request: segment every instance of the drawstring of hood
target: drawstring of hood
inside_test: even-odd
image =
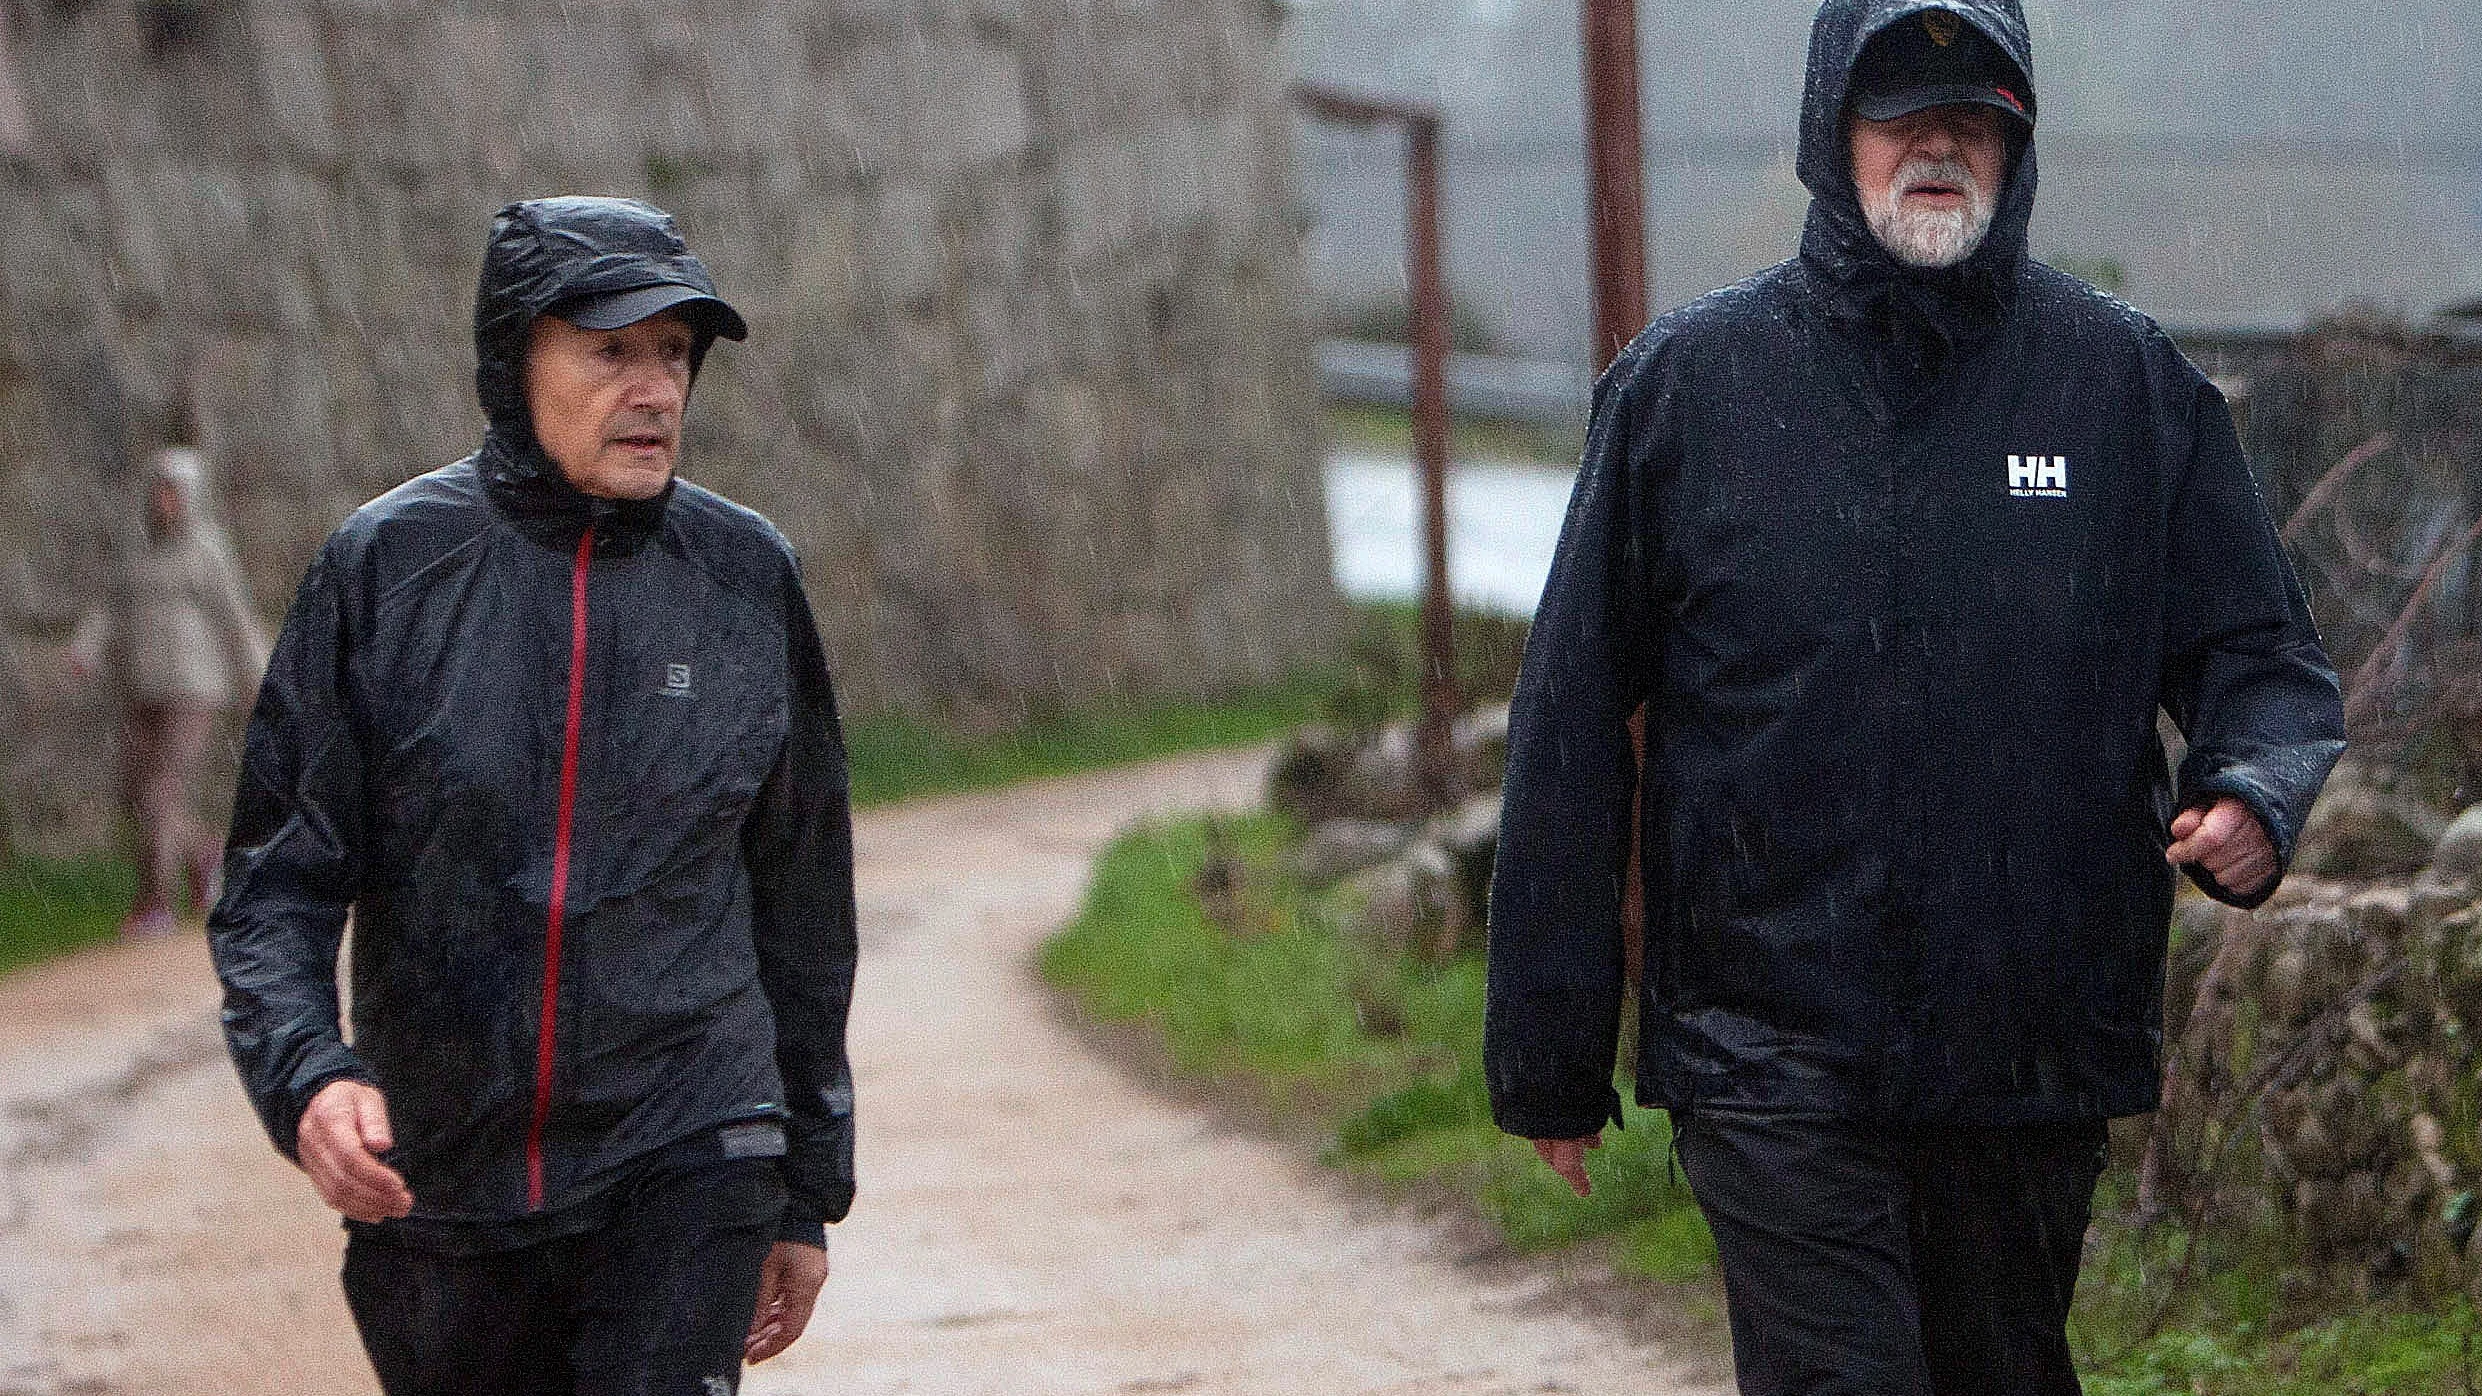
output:
[[[2009,175],[1996,197],[1989,232],[1972,255],[1956,267],[1935,269],[1907,267],[1888,253],[1871,230],[1853,179],[1846,115],[1856,68],[1868,43],[1891,27],[1933,10],[1951,13],[1993,42],[2026,77],[2029,101],[2033,85],[2030,35],[2018,0],[1824,0],[1814,23],[1806,79],[1797,173],[1812,195],[1799,256],[1832,318],[1879,341],[1909,350],[1916,370],[1936,369],[1960,347],[1987,337],[2007,317],[2027,255],[2027,239],[2039,179],[2032,137],[2013,141]]]

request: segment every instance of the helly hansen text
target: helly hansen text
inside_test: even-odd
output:
[[[2065,456],[2027,456],[2011,455],[2007,458],[2009,493],[2014,498],[2066,498],[2068,494],[2068,462]]]

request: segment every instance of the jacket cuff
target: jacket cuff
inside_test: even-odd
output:
[[[1605,1101],[1599,1106],[1541,1109],[1493,1103],[1493,1122],[1505,1133],[1527,1139],[1575,1139],[1593,1136],[1608,1126],[1626,1129],[1618,1090],[1608,1085],[1604,1089]]]
[[[368,1071],[357,1062],[350,1062],[313,1075],[306,1084],[288,1093],[284,1101],[285,1114],[282,1119],[269,1121],[271,1141],[288,1161],[299,1163],[299,1126],[311,1102],[329,1085],[339,1080],[352,1080],[375,1085]]]
[[[780,1222],[775,1239],[779,1242],[804,1245],[822,1249],[826,1249],[825,1223],[816,1217],[803,1217],[787,1214]]]
[[[2276,873],[2255,895],[2243,896],[2222,885],[2199,863],[2182,864],[2181,870],[2207,897],[2242,910],[2253,910],[2269,900],[2287,876],[2296,851],[2294,835],[2261,785],[2228,768],[2190,783],[2184,795],[2183,808],[2207,807],[2226,796],[2239,800],[2258,823],[2275,853]]]

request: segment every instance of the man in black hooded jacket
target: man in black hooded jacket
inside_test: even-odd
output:
[[[2255,490],[2223,398],[2144,315],[2027,257],[2037,106],[2027,27],[2016,0],[1826,0],[1813,27],[1798,170],[1814,197],[1798,258],[1663,317],[1597,383],[1589,443],[1518,684],[1491,914],[1485,1062],[1496,1118],[1584,1192],[1584,1156],[1620,1111],[1612,1080],[1623,980],[1622,887],[1637,803],[1645,919],[1635,1094],[1672,1112],[1676,1149],[1718,1242],[1744,1393],[2074,1393],[2064,1326],[2108,1121],[2157,1102],[2163,962],[2174,865],[2222,901],[2250,907],[2271,895],[2310,803],[2343,745],[2337,684]],[[2187,740],[2175,773],[2156,734],[2160,709]],[[1626,724],[1644,710],[1643,781]]]
[[[853,1104],[843,1038],[856,952],[846,769],[830,680],[793,551],[764,518],[672,476],[691,381],[713,339],[748,333],[663,212],[629,199],[555,198],[510,205],[493,222],[476,300],[477,385],[490,424],[480,451],[362,506],[330,537],[305,577],[277,645],[246,736],[223,894],[209,922],[231,1054],[273,1142],[349,1220],[344,1287],[373,1363],[390,1394],[508,1392],[711,1396],[800,1335],[827,1267],[824,1224],[842,1218],[853,1194]],[[340,1033],[336,961],[352,913],[352,1040]]]

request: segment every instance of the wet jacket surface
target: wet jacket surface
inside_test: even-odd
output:
[[[592,499],[571,488],[535,442],[515,376],[532,319],[577,289],[577,275],[615,275],[678,244],[667,222],[559,215],[502,219],[495,225],[477,317],[481,387],[492,425],[480,452],[364,505],[325,543],[292,604],[248,730],[223,896],[209,922],[229,1045],[268,1133],[288,1157],[310,1096],[340,1076],[371,1080],[385,1092],[416,1215],[388,1226],[447,1247],[485,1248],[554,1233],[630,1161],[718,1125],[725,1156],[784,1153],[787,1238],[815,1241],[853,1195],[853,1100],[843,1040],[856,952],[846,772],[829,674],[791,548],[762,517],[684,481],[646,502]],[[349,909],[353,917],[351,1045],[340,1035],[334,965]]]
[[[2170,870],[2162,859],[2175,809],[2232,794],[2259,816],[2284,859],[2343,741],[2338,686],[2257,494],[2223,398],[2143,314],[2026,256],[2037,169],[2031,143],[2018,155],[1985,244],[1958,269],[1910,272],[1879,249],[1854,195],[1841,120],[1852,63],[1869,37],[1933,8],[1957,13],[2034,72],[2017,4],[1828,0],[1814,31],[1798,167],[1814,198],[1798,258],[1660,318],[1599,381],[1585,457],[1518,683],[1491,914],[1485,1068],[1501,1127],[1527,1137],[1582,1137],[1617,1115],[1612,1073],[1623,981],[1622,885],[1637,776],[1624,721],[1647,707],[1643,813],[1645,961],[1635,1090],[1642,1101],[1987,1124],[2066,1122],[2142,1112],[2156,1101]],[[2176,772],[2156,735],[2161,708],[2188,741]]]

